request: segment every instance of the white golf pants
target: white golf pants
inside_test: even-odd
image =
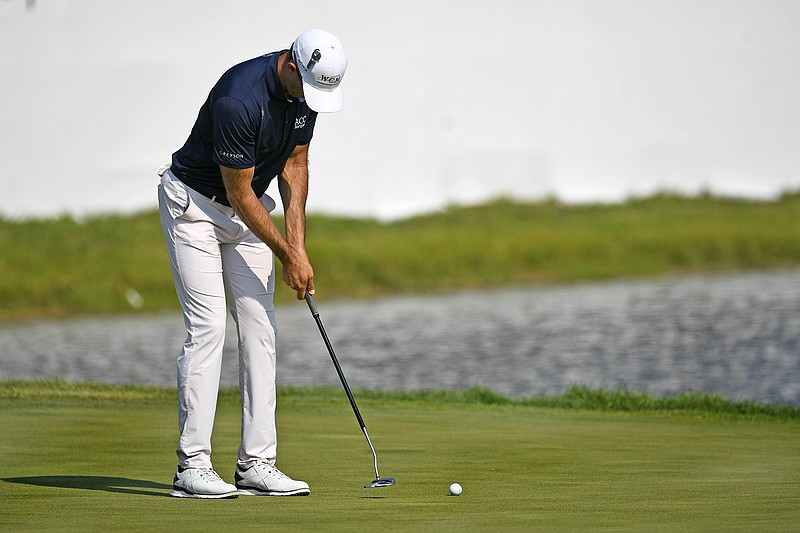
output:
[[[237,326],[239,355],[239,378],[242,406],[242,430],[237,462],[245,468],[258,459],[275,460],[277,448],[275,421],[276,332],[273,301],[274,283],[274,261],[272,251],[251,232],[231,208],[213,201],[183,184],[165,167],[158,171],[162,178],[158,188],[160,217],[178,297],[182,307],[187,336],[177,361],[178,407],[180,436],[177,451],[180,467],[211,467],[211,439],[219,386],[226,322],[226,292],[228,297],[228,308]],[[261,201],[270,212],[276,204],[265,194]]]

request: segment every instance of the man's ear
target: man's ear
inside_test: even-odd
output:
[[[298,66],[294,59],[293,55],[290,53],[288,56],[286,65],[287,64],[291,69],[292,73],[294,73],[298,70]]]

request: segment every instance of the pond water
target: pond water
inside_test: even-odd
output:
[[[574,384],[643,390],[658,396],[686,391],[714,392],[730,398],[800,405],[800,270],[578,284],[565,286],[477,291],[428,296],[402,296],[360,301],[319,301],[320,314],[351,387],[397,390],[460,388],[479,384],[513,397],[557,393]],[[0,325],[0,379],[61,377],[68,380],[175,386],[175,360],[184,336],[179,312],[165,314],[100,317]],[[279,346],[278,383],[295,385],[318,384],[340,385],[317,328],[303,301],[278,307]],[[225,348],[222,386],[236,386],[238,381],[235,330],[231,322]]]

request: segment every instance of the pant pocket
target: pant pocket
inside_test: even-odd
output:
[[[264,194],[260,199],[262,205],[266,208],[268,212],[272,212],[276,207],[276,203],[268,194]]]
[[[171,218],[176,219],[185,214],[189,207],[191,202],[189,192],[184,184],[178,180],[168,169],[161,177],[161,185],[166,201],[166,206]]]

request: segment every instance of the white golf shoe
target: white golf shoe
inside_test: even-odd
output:
[[[311,494],[307,482],[294,480],[283,473],[267,460],[260,460],[249,468],[244,470],[237,466],[235,474],[235,481],[236,487],[240,495],[273,496],[305,496]]]
[[[172,497],[193,498],[219,499],[226,498],[238,498],[238,492],[235,486],[223,481],[215,471],[211,468],[184,468],[178,467],[173,482],[173,489],[170,494]]]

